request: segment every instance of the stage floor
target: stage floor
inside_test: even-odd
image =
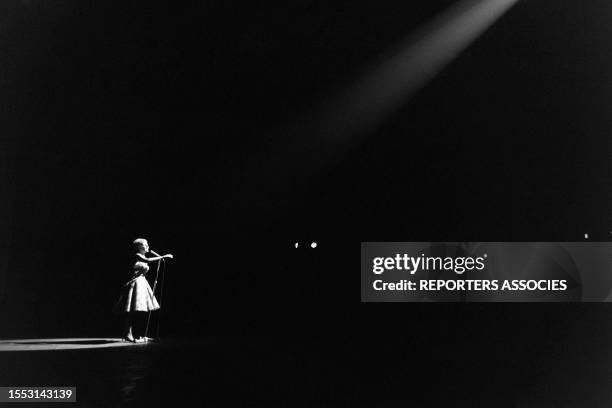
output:
[[[155,344],[153,343],[133,343],[124,341],[120,338],[50,338],[46,339],[26,339],[0,340],[0,352],[19,351],[39,351],[62,350],[91,349],[142,346]]]
[[[328,335],[323,332],[307,335],[231,336],[203,337],[187,339],[164,339],[159,343],[132,344],[119,342],[116,338],[83,338],[3,340],[0,349],[0,386],[76,386],[77,406],[91,407],[146,406],[179,406],[185,404],[215,407],[391,407],[404,406],[427,407],[465,406],[528,407],[559,407],[608,406],[611,398],[612,373],[609,362],[609,331],[593,324],[602,320],[584,318],[573,327],[549,327],[537,337],[530,337],[530,331],[484,331],[479,334],[463,333],[464,341],[459,342],[452,334],[422,332],[412,335],[379,336],[377,331]]]

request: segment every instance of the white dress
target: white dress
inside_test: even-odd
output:
[[[115,306],[115,311],[119,313],[126,312],[146,312],[161,309],[145,276],[149,269],[149,265],[139,257],[135,256],[130,280],[124,284],[119,298]]]

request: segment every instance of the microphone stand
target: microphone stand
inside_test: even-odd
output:
[[[165,259],[163,258],[159,260],[162,261],[162,262],[158,262],[156,270],[156,274],[154,284],[152,290],[154,296],[158,280],[159,273],[160,267],[162,263]],[[148,331],[151,317],[152,311],[149,311],[146,328],[145,331],[145,339],[148,339]],[[158,341],[160,340],[159,337],[159,320],[158,318],[157,337],[152,340]],[[154,251],[150,250],[149,252],[159,257],[160,255],[158,254]],[[165,262],[164,264],[164,272],[165,270]],[[160,302],[162,300],[160,297]],[[161,307],[161,303],[160,303],[160,307]]]

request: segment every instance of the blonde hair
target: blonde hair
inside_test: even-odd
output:
[[[148,244],[148,242],[146,239],[142,238],[138,238],[133,241],[134,248],[137,249],[143,247],[144,247],[145,244]]]

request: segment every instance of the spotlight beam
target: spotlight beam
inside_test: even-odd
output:
[[[239,182],[246,191],[259,202],[271,201],[288,204],[287,190],[299,195],[306,192],[306,187],[316,174],[342,157],[343,151],[359,142],[361,136],[373,130],[428,83],[519,0],[462,0],[425,25],[397,46],[382,63],[374,65],[342,91],[331,96],[310,113],[292,125],[278,131],[286,135],[284,142],[276,144],[271,150],[266,148],[247,159],[244,175]]]
[[[376,67],[342,92],[323,105],[319,115],[319,132],[331,142],[350,142],[349,137],[373,130],[389,115],[395,111],[427,84],[519,0],[463,0],[435,18],[398,46],[395,51],[383,64]]]

